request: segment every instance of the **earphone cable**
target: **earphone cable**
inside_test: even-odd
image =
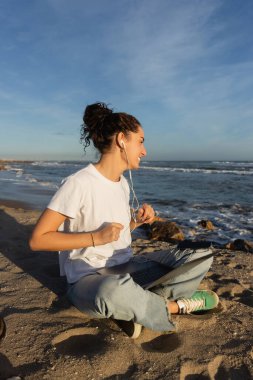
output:
[[[137,222],[136,215],[136,214],[139,208],[139,202],[135,192],[133,184],[132,175],[129,162],[128,157],[126,150],[123,145],[123,147],[127,162],[129,174],[129,179],[130,181],[129,186],[132,192],[131,210],[131,215],[133,219],[135,224],[134,228],[129,232],[132,232],[136,227]],[[136,207],[134,207],[134,203],[136,202]]]

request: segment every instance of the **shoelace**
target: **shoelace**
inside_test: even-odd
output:
[[[180,299],[180,313],[183,314],[188,314],[195,311],[200,310],[198,309],[204,308],[205,304],[205,300],[203,299]]]

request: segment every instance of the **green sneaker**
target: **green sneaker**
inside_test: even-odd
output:
[[[184,298],[177,300],[177,303],[179,307],[179,314],[189,314],[193,312],[196,312],[209,310],[214,308],[218,305],[219,301],[219,299],[218,295],[214,292],[210,290],[197,290],[193,295],[191,298]]]

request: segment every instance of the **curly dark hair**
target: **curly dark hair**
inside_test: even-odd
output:
[[[83,119],[83,123],[81,129],[81,134],[80,141],[84,146],[84,150],[89,146],[91,141],[101,154],[109,150],[111,146],[112,140],[114,135],[122,131],[126,136],[131,132],[137,132],[139,126],[141,126],[140,122],[133,116],[126,113],[120,112],[114,113],[106,104],[101,102],[98,102],[87,106],[84,112]]]

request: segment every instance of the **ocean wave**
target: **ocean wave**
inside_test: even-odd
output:
[[[235,166],[239,163],[238,162],[232,161],[211,161],[211,163],[216,165],[231,166]]]
[[[16,176],[15,178],[1,178],[1,182],[5,181],[6,182],[13,182],[14,183],[21,182],[23,181],[17,180]]]
[[[20,174],[22,174],[24,170],[22,169],[24,168],[20,168],[14,167],[10,165],[6,165],[5,167],[5,171],[12,171],[17,173],[18,174],[22,173]]]
[[[39,185],[42,186],[47,187],[51,189],[58,189],[58,186],[57,185],[50,182],[42,182],[38,181]]]
[[[44,167],[53,166],[66,166],[65,162],[64,164],[56,161],[55,162],[39,161],[34,161],[36,162],[32,162],[31,165],[34,166],[40,166]]]
[[[37,183],[38,182],[35,178],[31,177],[33,178],[27,178],[28,182],[33,183]]]
[[[53,182],[39,180],[35,178],[30,175],[26,175],[26,181],[28,181],[30,183],[35,183],[39,185],[40,186],[47,187],[52,189],[56,189],[59,187],[56,184],[52,183]]]
[[[141,169],[148,170],[158,171],[162,172],[165,171],[174,172],[193,173],[214,174],[226,174],[245,175],[253,175],[253,169],[251,170],[238,170],[220,169],[216,169],[186,168],[179,168],[167,167],[141,166]]]
[[[68,167],[70,166],[77,167],[83,164],[81,163],[73,162],[69,162],[51,161],[36,161],[31,163],[32,166],[47,167]]]
[[[40,181],[34,178],[29,178],[25,179],[23,178],[21,179],[16,177],[14,178],[1,178],[0,182],[8,182],[13,183],[20,186],[28,184],[35,184],[39,186],[37,187],[43,186],[41,187],[46,187],[52,189],[58,189],[58,186],[52,182]]]
[[[249,167],[253,166],[253,162],[251,161],[245,161],[247,162],[239,161],[241,162],[237,161],[212,161],[213,164],[220,165],[224,165],[241,166],[249,166]]]

